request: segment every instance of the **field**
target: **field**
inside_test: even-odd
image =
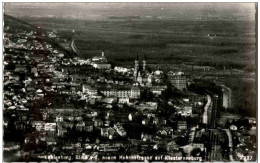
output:
[[[256,42],[255,35],[255,25],[253,21],[221,20],[147,20],[121,18],[115,20],[113,19],[105,21],[71,20],[62,20],[58,18],[40,18],[34,19],[24,20],[31,23],[59,31],[64,35],[75,40],[76,45],[80,51],[80,56],[86,58],[91,57],[95,55],[99,55],[101,50],[104,49],[109,60],[113,63],[123,65],[133,63],[129,61],[134,59],[137,53],[141,56],[146,55],[150,64],[162,64],[166,63],[173,64],[186,62],[192,64],[213,66],[222,69],[223,67],[230,68],[244,69],[248,71],[255,71],[255,46]],[[74,34],[71,29],[75,30]]]

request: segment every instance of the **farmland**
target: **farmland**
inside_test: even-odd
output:
[[[61,20],[58,18],[46,18],[28,19],[25,20],[36,25],[41,25],[50,29],[59,31],[71,39],[75,39],[76,46],[80,51],[79,55],[84,58],[88,58],[98,54],[104,49],[109,60],[117,64],[130,64],[128,60],[133,60],[138,52],[141,56],[146,55],[150,64],[162,64],[167,63],[174,64],[185,62],[200,65],[206,65],[216,67],[222,69],[223,67],[228,68],[233,68],[244,69],[250,71],[254,71],[255,52],[255,46],[256,42],[254,33],[255,29],[255,25],[253,21],[239,21],[233,20],[229,21],[225,20],[162,20],[156,20],[124,19],[102,21],[74,20]],[[75,30],[74,34],[71,29]]]

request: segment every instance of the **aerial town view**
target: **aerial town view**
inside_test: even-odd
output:
[[[49,3],[13,3],[4,3],[3,24],[3,132],[3,161],[8,162],[150,162],[212,162],[257,161],[257,127],[256,53],[256,3],[160,3],[156,2],[132,3]]]

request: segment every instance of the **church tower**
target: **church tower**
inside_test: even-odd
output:
[[[138,72],[137,83],[138,81],[141,86],[142,84],[142,77],[140,71]]]
[[[144,55],[143,65],[143,69],[145,72],[146,68],[146,55]]]
[[[138,54],[137,54],[135,62],[134,76],[134,80],[138,79],[137,78],[138,73],[139,69],[139,58]]]

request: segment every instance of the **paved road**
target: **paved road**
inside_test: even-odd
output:
[[[79,51],[75,45],[75,40],[73,38],[71,42],[71,47],[73,51],[77,54]]]
[[[209,110],[211,106],[212,108],[211,101],[212,101],[210,96],[208,94],[207,96],[207,103],[204,108],[204,112],[202,117],[202,121],[204,124],[208,124],[208,108]]]
[[[230,161],[234,161],[233,154],[233,146],[232,137],[231,133],[229,129],[223,129],[226,133],[228,135],[229,141],[229,145],[230,151],[229,155]]]

